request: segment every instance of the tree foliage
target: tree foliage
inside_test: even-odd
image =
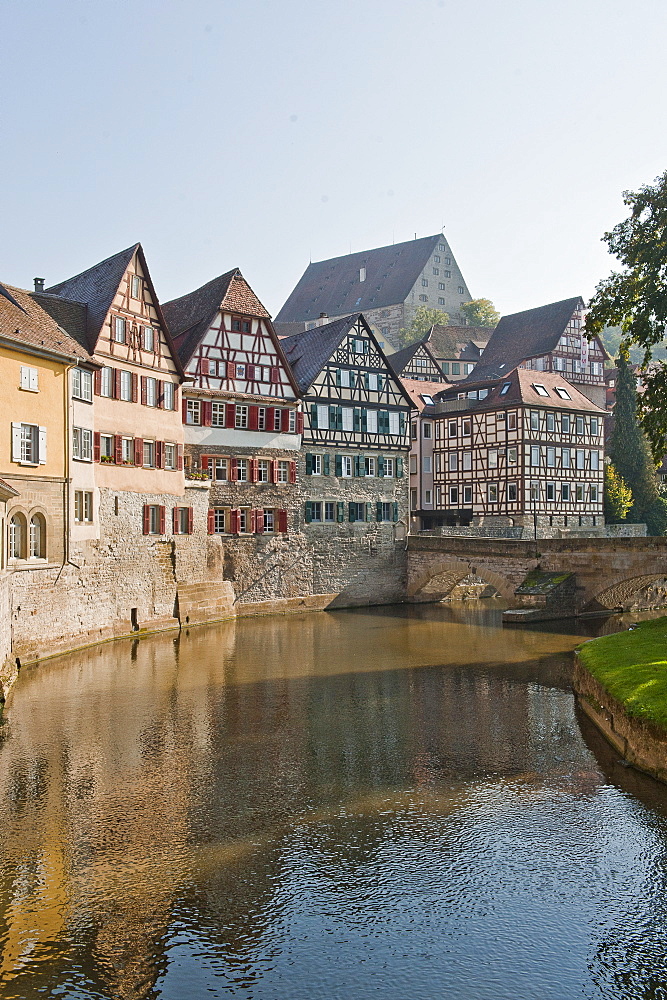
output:
[[[491,300],[484,298],[478,298],[462,304],[460,308],[462,312],[465,316],[469,325],[481,327],[495,327],[498,323],[500,319],[500,314],[496,310]]]
[[[633,502],[633,498],[631,489],[617,472],[613,464],[609,463],[605,467],[604,494],[604,510],[606,522],[617,523],[625,520]]]
[[[627,347],[622,346],[619,354],[616,387],[616,401],[614,409],[614,427],[609,446],[609,454],[615,470],[632,492],[632,503],[627,516],[631,523],[646,523],[649,535],[663,535],[667,527],[667,504],[660,494],[655,468],[647,439],[637,419],[637,402],[636,379],[629,360]]]
[[[664,339],[667,326],[667,171],[651,185],[646,185],[636,192],[626,191],[623,195],[624,204],[630,208],[630,215],[602,237],[611,252],[620,261],[622,268],[599,283],[591,303],[586,325],[588,334],[601,334],[606,326],[620,327],[622,331],[621,349],[641,348],[645,391],[642,396],[639,415],[656,460],[663,454],[667,435],[667,362],[662,360],[649,363]]]
[[[441,310],[422,305],[415,310],[407,327],[399,330],[398,335],[399,344],[404,347],[424,338],[433,325],[449,325],[449,315]]]

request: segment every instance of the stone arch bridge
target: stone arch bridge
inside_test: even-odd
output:
[[[516,608],[519,602],[515,593],[532,570],[539,570],[549,573],[574,573],[576,581],[572,611],[578,613],[615,609],[628,606],[638,592],[657,581],[667,579],[667,537],[621,538],[582,538],[522,540],[484,537],[422,536],[408,537],[408,601],[441,601],[468,575],[476,575],[491,585]]]

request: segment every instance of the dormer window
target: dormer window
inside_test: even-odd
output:
[[[570,400],[571,398],[567,390],[563,387],[559,386],[555,387],[555,391],[562,399],[566,399]]]
[[[533,387],[537,394],[543,397],[548,397],[549,393],[545,386],[538,383],[533,383]]]

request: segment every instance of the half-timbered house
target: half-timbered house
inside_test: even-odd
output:
[[[307,528],[329,531],[345,523],[348,531],[366,530],[370,521],[379,529],[400,523],[407,527],[407,489],[406,466],[409,450],[411,400],[388,363],[363,315],[356,314],[283,340],[281,344],[306,404],[301,470],[304,493],[304,516]]]
[[[606,393],[604,363],[609,357],[599,337],[589,342],[584,332],[585,306],[580,296],[532,309],[502,317],[482,354],[481,359],[468,376],[468,382],[476,383],[485,379],[495,379],[519,366],[533,371],[558,373],[598,406],[604,408]]]
[[[434,424],[431,418],[422,416],[425,410],[432,411],[435,395],[443,391],[441,382],[430,382],[402,378],[400,382],[409,395],[415,407],[411,415],[411,447],[409,459],[409,500],[411,524],[411,530],[416,531],[432,527],[434,523],[434,491],[433,468]]]
[[[415,342],[387,357],[390,367],[399,378],[420,381],[428,381],[432,383],[447,383],[451,380],[446,378],[438,362],[430,349],[427,339]]]
[[[299,511],[297,496],[297,462],[303,426],[297,387],[267,312],[238,269],[233,269],[186,295],[164,304],[163,309],[189,380],[184,387],[182,405],[185,440],[186,475],[207,477],[211,484],[208,530],[210,534],[240,536],[285,534],[294,530]]]
[[[442,524],[518,526],[543,533],[556,529],[603,525],[604,411],[560,375],[517,368],[505,377],[461,391],[462,385],[445,391],[423,415],[434,422],[434,469],[435,507]]]

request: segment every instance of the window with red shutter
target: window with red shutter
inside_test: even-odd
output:
[[[272,367],[270,373],[270,379],[271,383],[278,383],[280,380],[280,373],[278,367]]]
[[[279,482],[279,461],[274,459],[271,463],[271,482],[275,483]]]
[[[227,379],[234,379],[235,375],[235,363],[228,361],[226,364],[226,371]]]
[[[179,444],[177,447],[177,467],[178,471],[183,471],[183,446]]]
[[[131,375],[131,382],[132,402],[138,402],[138,377],[137,373],[132,372]]]
[[[194,516],[193,507],[187,507],[188,515],[188,534],[192,534],[193,530],[193,524]]]
[[[255,378],[255,365],[251,364],[246,364],[246,379],[249,381],[253,381]]]
[[[164,408],[164,381],[158,379],[157,386],[157,406],[160,408]]]
[[[184,396],[182,399],[182,421],[185,425],[187,422],[187,400]]]
[[[296,434],[302,434],[304,429],[304,416],[303,412],[299,411],[296,416]]]
[[[297,480],[296,477],[296,461],[290,461],[289,466],[289,480],[291,484],[295,484]]]
[[[256,510],[252,509],[247,513],[249,513],[250,525],[249,529],[251,534],[256,532],[256,527],[257,519],[256,514],[257,514]]]
[[[146,405],[147,401],[147,379],[145,376],[141,376],[141,401],[142,405]]]
[[[271,407],[266,409],[265,427],[267,431],[274,431],[274,419],[275,409]]]
[[[234,428],[235,424],[235,404],[226,404],[225,409],[225,428]]]
[[[249,406],[249,416],[248,423],[249,429],[256,430],[258,429],[258,424],[259,406]]]
[[[206,358],[200,358],[200,371],[202,375],[209,375],[209,360]]]
[[[143,534],[146,535],[150,533],[150,505],[145,504],[143,507]]]
[[[113,369],[113,395],[116,400],[121,398],[121,369]]]
[[[255,529],[257,533],[264,533],[264,510],[259,508],[256,512],[256,525]]]
[[[164,442],[158,440],[155,445],[156,457],[156,468],[160,469],[164,469],[164,461],[165,455]]]
[[[114,455],[115,463],[119,465],[122,464],[122,435],[115,435],[114,440]]]
[[[230,512],[230,533],[235,534],[239,534],[240,528],[240,511],[237,509],[232,509]]]
[[[281,533],[287,533],[288,529],[287,522],[287,510],[278,510],[278,531]]]
[[[172,528],[173,534],[179,534],[179,508],[175,506],[172,510]]]
[[[166,521],[166,507],[163,505],[159,505],[159,532],[161,535],[165,535]]]
[[[135,466],[143,466],[143,439],[139,438],[134,438],[134,462]]]
[[[94,462],[100,462],[101,452],[101,436],[99,432],[94,432],[93,437],[93,458]]]
[[[94,395],[101,395],[101,370],[97,369],[94,373],[93,379],[94,387]]]
[[[230,481],[238,481],[238,462],[237,458],[232,457],[230,460],[230,471],[229,475]]]
[[[205,426],[211,426],[212,420],[212,401],[203,400],[201,406],[202,404],[202,424]]]
[[[256,483],[258,480],[259,476],[258,459],[254,458],[250,460],[250,464],[251,482]]]
[[[289,432],[290,413],[290,409],[283,409],[281,413],[281,432]]]
[[[215,511],[213,508],[209,508],[208,513],[207,522],[207,526],[208,534],[215,534]]]

